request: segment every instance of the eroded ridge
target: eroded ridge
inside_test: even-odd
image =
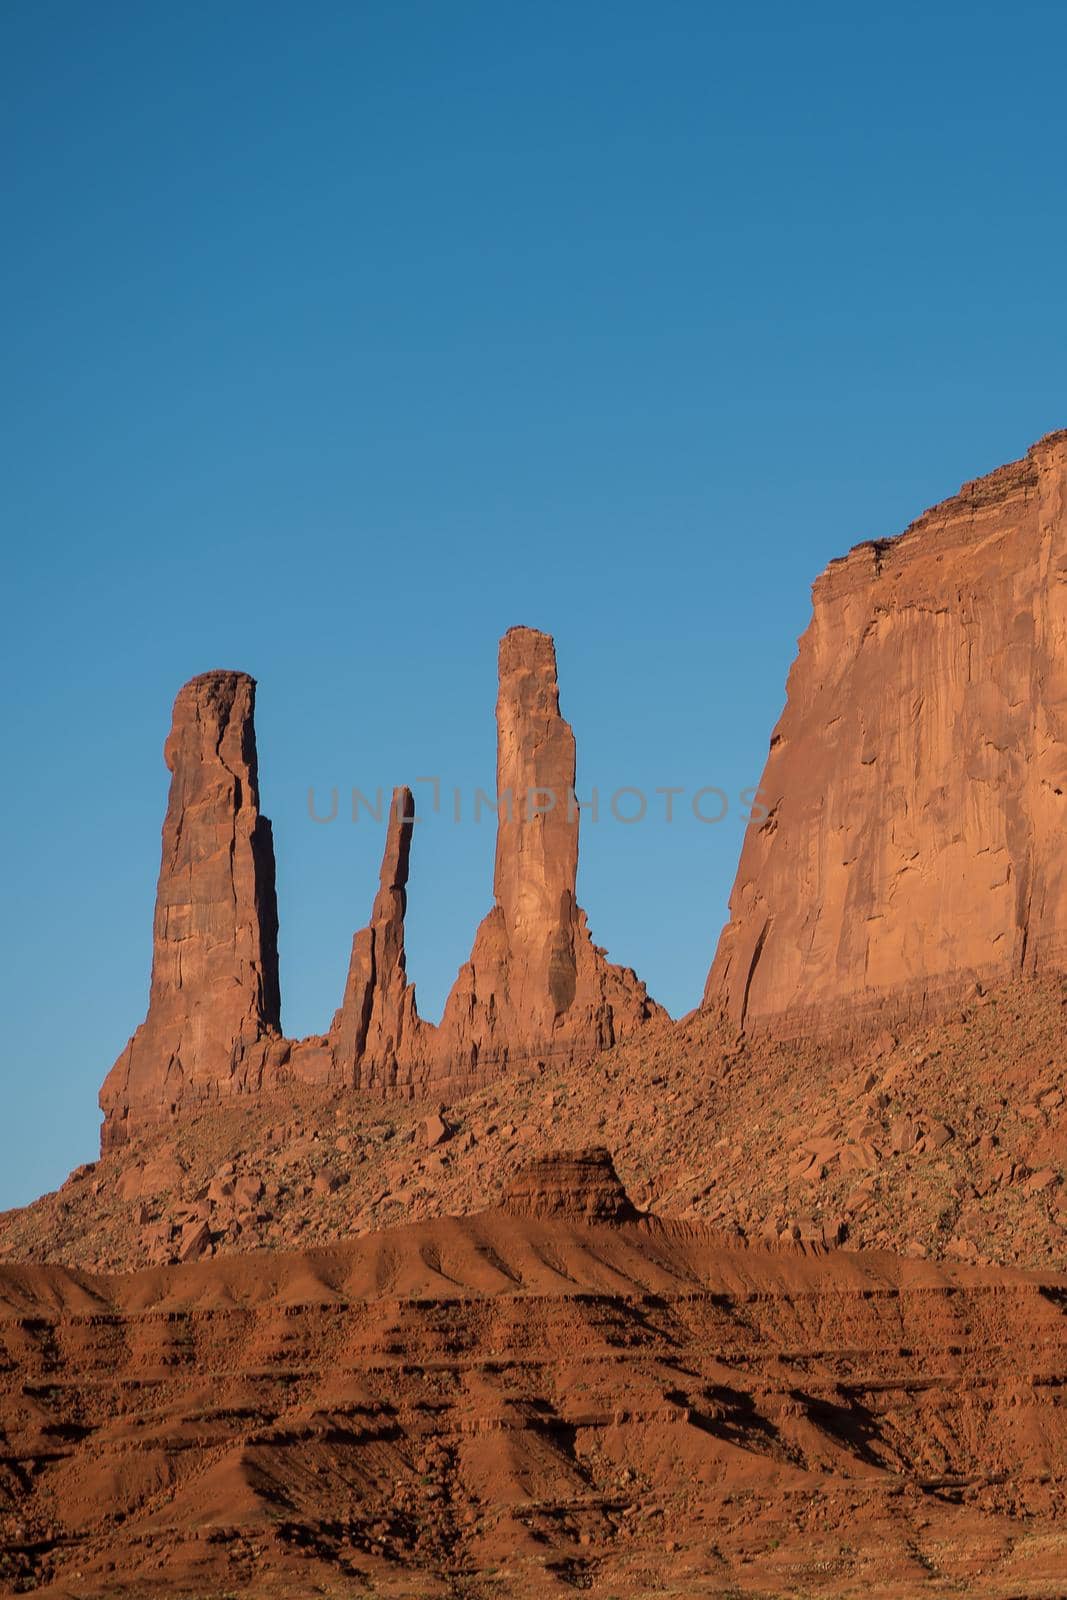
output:
[[[265,1600],[344,1585],[353,1593],[546,1595],[586,1587],[633,1596],[667,1583],[677,1595],[810,1594],[1052,1596],[1063,1575],[1065,1279],[903,1261],[887,1255],[733,1247],[712,1230],[648,1218],[595,1224],[510,1210],[392,1230],[307,1254],[242,1256],[112,1278],[51,1268],[0,1266],[0,1575],[23,1592],[94,1597],[254,1593]],[[525,1192],[542,1192],[544,1164]]]

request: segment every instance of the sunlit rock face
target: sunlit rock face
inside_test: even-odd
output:
[[[280,1032],[274,851],[270,823],[260,814],[254,721],[255,681],[244,672],[212,671],[194,678],[179,691],[163,755],[171,775],[154,918],[151,986],[147,1016],[108,1075],[101,1092],[104,1147],[123,1142],[130,1126],[159,1120],[181,1104],[213,1098],[259,1085],[271,1046]]]
[[[579,835],[573,731],[560,714],[554,645],[547,633],[515,627],[501,641],[497,708],[498,766],[498,820],[493,907],[478,928],[470,960],[461,968],[438,1027],[420,1019],[406,966],[405,921],[415,805],[409,788],[393,791],[379,885],[369,923],[354,936],[345,993],[328,1032],[294,1042],[280,1034],[274,854],[269,823],[260,815],[254,728],[254,681],[244,673],[212,672],[192,680],[178,694],[164,756],[172,776],[157,897],[149,1014],[110,1073],[101,1092],[104,1149],[123,1143],[135,1129],[215,1099],[282,1088],[288,1082],[392,1094],[456,1096],[519,1063],[590,1057],[663,1014],[631,970],[612,965],[593,941],[575,897]]]
[[[750,826],[705,997],[743,1026],[803,1031],[812,1026],[851,1026],[875,1015],[921,1010],[987,979],[1063,966],[1067,953],[1067,893],[1063,844],[1067,822],[1067,431],[1039,441],[1026,457],[970,484],[928,512],[896,539],[863,543],[829,566],[813,587],[813,619],[802,638],[760,788],[767,819]]]

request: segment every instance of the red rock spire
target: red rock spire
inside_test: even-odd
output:
[[[407,982],[404,923],[411,840],[416,808],[411,790],[402,786],[393,792],[380,877],[380,886],[374,902],[370,924],[354,936],[345,994],[331,1031],[331,1044],[340,1082],[354,1086],[373,1083],[385,1086],[396,1084],[399,1063],[410,1058],[421,1026],[415,1010],[414,987]]]
[[[535,629],[515,628],[501,640],[497,710],[499,815],[494,882],[495,904],[478,930],[470,960],[460,971],[438,1028],[420,1019],[406,970],[404,924],[414,805],[410,789],[394,791],[379,885],[369,924],[354,936],[345,993],[328,1034],[293,1042],[280,1038],[273,853],[269,825],[259,814],[253,724],[254,682],[242,673],[208,673],[186,685],[177,699],[165,756],[173,775],[163,838],[148,1016],[112,1070],[101,1092],[104,1149],[122,1142],[131,1130],[207,1101],[292,1081],[410,1095],[455,1096],[522,1061],[588,1057],[662,1014],[631,970],[612,966],[592,940],[575,896],[578,842],[574,735],[560,713],[553,641]]]
[[[280,1030],[274,852],[269,821],[260,815],[254,723],[255,680],[242,672],[212,671],[194,678],[179,691],[163,756],[172,774],[156,900],[149,1013],[106,1079],[99,1099],[106,1118],[102,1141],[105,1147],[123,1141],[128,1122],[156,1121],[180,1103],[213,1098],[243,1084],[251,1051]]]
[[[495,903],[478,930],[472,954],[449,994],[439,1028],[420,1020],[405,969],[403,924],[410,830],[396,819],[413,811],[409,790],[397,790],[385,849],[381,885],[369,926],[355,936],[345,998],[331,1029],[332,1068],[317,1047],[295,1056],[300,1071],[328,1073],[339,1083],[450,1097],[500,1074],[510,1063],[589,1056],[662,1014],[633,973],[609,964],[589,936],[585,916],[575,901],[579,829],[574,797],[575,747],[573,731],[560,714],[554,645],[550,636],[529,628],[512,628],[500,642],[497,729],[498,826],[494,878]]]
[[[576,740],[560,712],[555,650],[551,636],[529,627],[515,627],[500,640],[497,710],[497,768],[499,815],[494,880],[495,905],[480,926],[469,963],[461,971],[445,1008],[437,1057],[437,1075],[482,1080],[507,1062],[591,1055],[642,1026],[654,1015],[663,1015],[632,971],[611,965],[590,938],[585,915],[575,900],[580,820],[574,798]]]

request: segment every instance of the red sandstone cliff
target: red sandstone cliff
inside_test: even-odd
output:
[[[155,908],[151,985],[147,1016],[109,1073],[99,1097],[106,1117],[102,1145],[122,1143],[129,1124],[155,1120],[186,1101],[214,1098],[242,1086],[261,1070],[269,1044],[280,1032],[274,854],[270,823],[260,815],[254,721],[255,682],[242,672],[213,671],[192,679],[178,694],[163,755],[172,777],[162,840],[162,860]]]
[[[1067,953],[1067,884],[1063,844],[1067,810],[1067,431],[1044,438],[1021,460],[972,483],[924,515],[897,539],[865,542],[831,565],[813,587],[813,619],[802,638],[760,788],[769,816],[749,829],[705,997],[707,1005],[725,1005],[736,1024],[802,1031],[809,1026],[852,1022],[869,1010],[912,1011],[981,980],[1063,966]]]
[[[704,999],[742,1025],[793,1031],[853,1025],[871,1014],[912,1012],[974,984],[1062,966],[1067,955],[1067,893],[1060,844],[1067,794],[1067,434],[1061,432],[927,513],[897,539],[866,542],[829,567],[813,588],[813,620],[802,639],[760,790],[769,816],[750,828]],[[662,1015],[633,973],[606,962],[575,899],[578,844],[574,734],[560,713],[554,648],[549,635],[517,627],[501,640],[497,711],[499,816],[493,905],[435,1027],[420,1020],[404,960],[404,922],[413,804],[409,790],[396,791],[372,922],[355,937],[345,996],[328,1035],[292,1044],[280,1038],[273,855],[269,824],[259,815],[251,679],[240,673],[205,673],[180,691],[165,755],[173,776],[164,831],[149,1012],[101,1090],[105,1147],[182,1107],[292,1078],[343,1087],[456,1095],[520,1061],[587,1058]]]

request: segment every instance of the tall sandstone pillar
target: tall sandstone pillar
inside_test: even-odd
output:
[[[663,1014],[632,970],[612,965],[590,937],[585,913],[576,902],[579,814],[574,798],[576,764],[574,732],[561,714],[553,638],[533,628],[511,628],[500,641],[497,709],[498,826],[494,878],[495,903],[478,930],[470,961],[461,971],[447,1002],[439,1032],[435,1075],[444,1085],[483,1081],[510,1062],[593,1055]]]
[[[254,720],[255,682],[241,672],[213,671],[194,678],[179,691],[163,756],[172,776],[162,840],[162,860],[156,897],[149,1012],[106,1079],[99,1099],[105,1118],[103,1148],[123,1143],[130,1129],[247,1087],[262,1070],[266,1044],[280,1034],[274,851],[270,823],[260,814]]]
[[[611,964],[591,940],[585,916],[575,899],[579,836],[578,813],[574,800],[575,739],[560,711],[555,652],[551,636],[529,628],[512,628],[500,642],[497,708],[497,833],[493,907],[479,926],[471,956],[450,991],[439,1027],[419,1019],[404,960],[404,922],[413,803],[408,789],[395,791],[377,894],[370,924],[355,935],[344,1001],[334,1019],[326,1050],[317,1042],[293,1050],[293,1072],[344,1085],[452,1098],[518,1064],[536,1060],[588,1058],[663,1014],[632,971]]]
[[[984,982],[1067,964],[1067,431],[1040,440],[1023,459],[974,481],[891,540],[865,542],[831,565],[814,584],[812,621],[802,638],[760,787],[767,820],[750,825],[704,1000],[743,1026],[797,1032],[810,1027],[851,1028],[871,1017],[923,1011]]]

